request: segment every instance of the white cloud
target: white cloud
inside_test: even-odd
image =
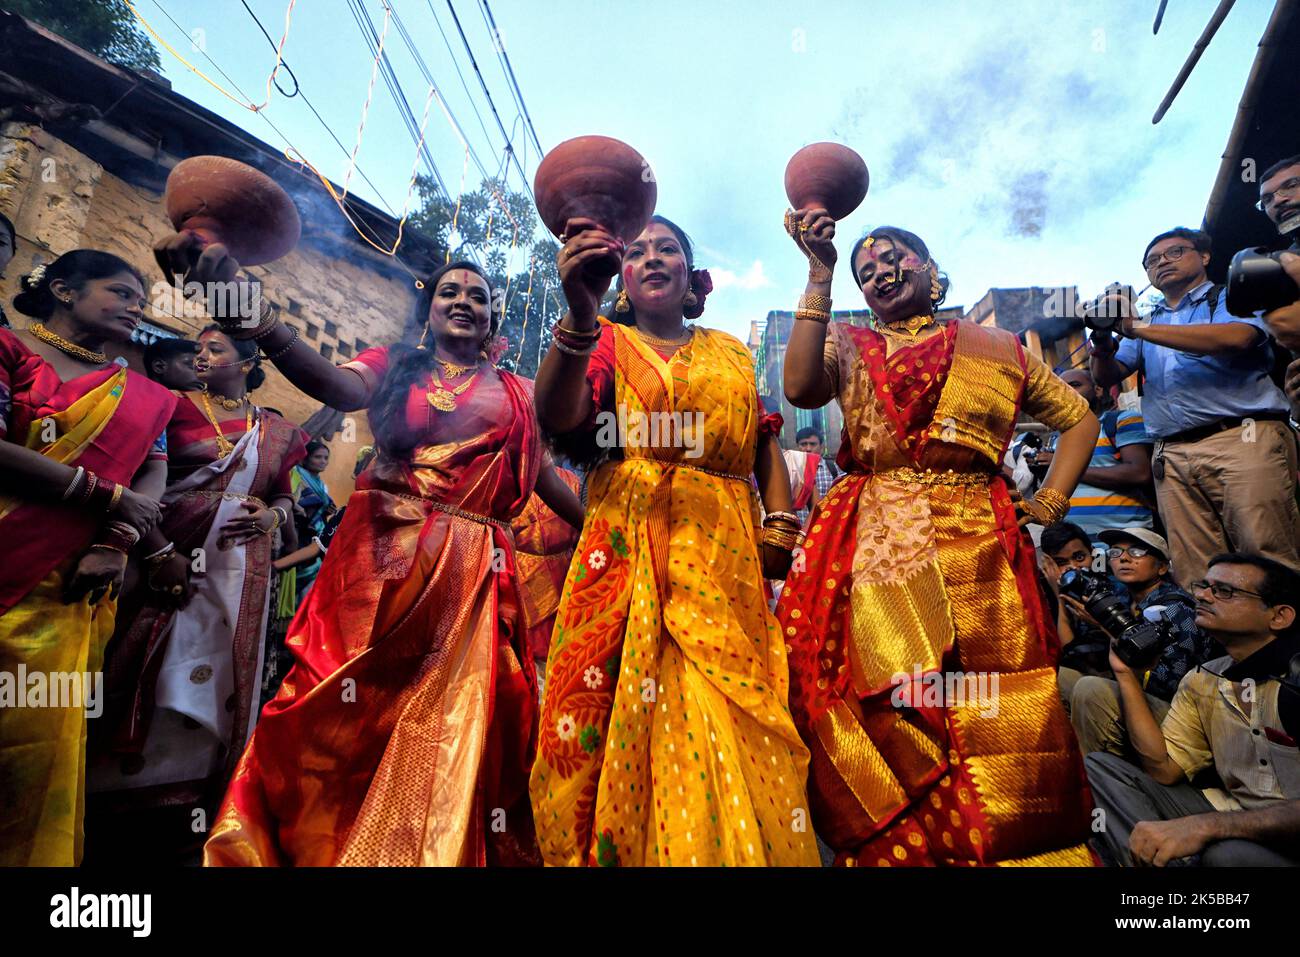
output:
[[[767,288],[773,285],[772,279],[766,274],[761,260],[755,260],[744,274],[740,274],[724,268],[713,268],[709,269],[715,291],[731,287],[747,290],[754,290]]]

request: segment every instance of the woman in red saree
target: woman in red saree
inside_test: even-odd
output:
[[[82,856],[87,716],[102,709],[100,663],[113,623],[128,550],[157,520],[166,471],[165,426],[177,401],[165,388],[108,360],[100,351],[106,341],[125,342],[143,317],[144,289],[141,274],[117,256],[92,250],[74,250],[25,277],[14,308],[38,321],[25,330],[0,329],[0,596],[0,684],[23,696],[37,677],[52,690],[61,676],[81,700],[10,701],[0,688],[0,865],[72,866]]]
[[[235,772],[204,854],[208,865],[475,865],[537,861],[526,785],[536,734],[536,678],[524,639],[509,523],[535,489],[552,508],[579,524],[582,507],[545,462],[529,390],[524,380],[492,366],[484,351],[496,328],[488,283],[477,266],[459,261],[437,271],[426,284],[419,317],[423,330],[419,348],[401,344],[369,350],[337,368],[270,316],[251,332],[293,383],[336,409],[366,408],[381,452],[361,477],[311,590],[290,626],[285,643],[297,660],[267,708]],[[229,279],[236,267],[201,259],[195,270]],[[164,249],[183,270],[189,264],[183,239]]]
[[[1089,800],[1078,749],[1055,688],[1057,640],[1036,581],[1033,547],[1021,524],[1059,519],[1091,453],[1099,427],[1084,401],[1005,331],[957,321],[939,325],[933,315],[946,286],[921,239],[889,227],[874,230],[855,249],[850,266],[876,321],[874,329],[828,323],[834,224],[822,209],[788,214],[787,226],[811,261],[808,292],[801,304],[785,361],[785,390],[792,404],[813,409],[836,397],[846,418],[840,463],[849,473],[813,510],[803,561],[788,578],[776,612],[791,650],[791,709],[812,752],[810,795],[819,835],[836,850],[840,865],[1088,864]],[[1021,410],[1062,433],[1055,459],[1035,502],[1016,503],[998,469]]]
[[[269,599],[274,530],[292,530],[290,471],[305,457],[307,434],[278,415],[255,405],[251,394],[264,380],[255,345],[232,341],[217,325],[201,332],[194,368],[205,390],[183,393],[167,429],[169,459],[163,518],[141,546],[148,557],[138,586],[123,601],[123,615],[106,655],[108,710],[92,739],[90,844],[98,861],[112,856],[99,839],[115,840],[129,834],[141,853],[157,853],[163,861],[186,850],[197,853],[194,808],[212,816],[257,718]]]
[[[538,670],[539,685],[544,685],[544,671],[562,588],[580,531],[554,512],[534,493],[521,513],[511,524],[517,552],[519,584],[527,633],[526,644]],[[556,472],[576,496],[580,493],[581,480],[575,472],[556,466]]]

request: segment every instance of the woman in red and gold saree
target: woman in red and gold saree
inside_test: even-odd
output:
[[[825,323],[829,307],[811,296],[829,296],[833,224],[819,209],[795,213],[790,224],[810,256],[809,296],[802,303],[785,368],[786,394],[795,405],[814,408],[834,396],[846,418],[840,463],[849,473],[813,510],[802,566],[789,576],[776,612],[791,650],[792,709],[813,755],[809,791],[819,835],[836,850],[838,864],[883,865],[1023,864],[1087,865],[1090,803],[1075,738],[1059,701],[1055,676],[1056,636],[1037,583],[1033,547],[1021,523],[1058,518],[1088,458],[1098,430],[1085,402],[1007,332],[964,322],[936,323],[933,313],[945,286],[921,239],[900,229],[876,229],[854,252],[855,275],[876,318],[875,329]],[[1016,505],[998,467],[1022,411],[1063,434],[1056,458],[1037,501]]]
[[[570,309],[538,374],[538,418],[556,434],[587,439],[615,454],[589,474],[587,519],[564,588],[552,642],[531,791],[541,853],[554,865],[817,865],[818,853],[808,818],[805,788],[808,756],[788,711],[785,648],[764,596],[764,576],[783,577],[794,544],[758,543],[759,507],[750,479],[757,472],[765,504],[793,524],[789,482],[775,437],[780,421],[762,416],[750,354],[736,338],[714,330],[682,325],[701,313],[708,277],[692,270],[689,242],[677,227],[657,216],[622,255],[622,286],[615,314],[633,323],[596,321],[595,308],[608,282],[586,278],[587,261],[620,251],[615,239],[591,222],[571,221],[559,264]]]
[[[0,330],[0,582],[0,718],[0,865],[72,866],[82,857],[87,716],[97,716],[103,707],[101,659],[111,632],[130,541],[157,521],[166,467],[165,426],[177,400],[164,388],[98,354],[105,341],[125,342],[142,317],[143,283],[138,271],[117,257],[97,251],[76,250],[26,276],[14,307],[38,320],[25,330]],[[49,692],[38,700],[26,700],[33,680]]]
[[[544,671],[562,588],[580,531],[554,512],[534,493],[523,510],[512,523],[518,566],[519,586],[526,629],[526,646],[538,669],[539,685],[544,684]],[[574,472],[556,466],[555,471],[576,496],[580,492],[581,480]]]
[[[255,347],[238,345],[215,325],[201,332],[194,368],[206,390],[183,394],[167,429],[169,460],[163,519],[144,541],[145,553],[161,557],[146,561],[139,585],[123,600],[123,616],[106,655],[107,715],[92,737],[89,787],[92,821],[89,838],[99,861],[109,856],[99,841],[139,834],[140,853],[156,853],[158,861],[198,850],[193,810],[213,814],[257,717],[269,599],[274,529],[287,525],[292,503],[291,470],[305,457],[307,434],[275,413],[256,407],[250,395],[265,379]]]
[[[509,524],[536,488],[550,506],[577,523],[582,508],[544,459],[527,382],[493,367],[483,352],[494,330],[488,283],[473,263],[454,263],[434,273],[421,300],[422,342],[368,350],[337,368],[272,319],[259,340],[291,381],[336,409],[367,408],[381,452],[360,478],[312,588],[290,626],[285,643],[297,660],[243,752],[204,853],[208,865],[473,865],[538,862],[527,800],[527,776],[535,741],[537,679],[526,649]]]

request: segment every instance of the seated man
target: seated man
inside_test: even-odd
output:
[[[1085,675],[1111,676],[1108,660],[1110,639],[1102,630],[1082,619],[1060,599],[1059,588],[1060,577],[1070,570],[1099,571],[1104,570],[1104,558],[1093,548],[1088,535],[1080,526],[1067,522],[1057,522],[1043,529],[1039,549],[1042,572],[1056,600],[1058,633],[1062,648],[1058,664],[1058,680],[1062,701],[1068,714],[1075,685]]]
[[[1300,574],[1262,556],[1231,553],[1212,558],[1205,580],[1193,583],[1198,625],[1222,644],[1229,654],[1185,675],[1162,725],[1157,723],[1137,675],[1115,654],[1110,657],[1122,698],[1128,737],[1140,757],[1141,768],[1113,754],[1093,753],[1084,758],[1092,794],[1103,814],[1100,838],[1104,848],[1119,864],[1233,866],[1249,865],[1300,866],[1300,751],[1295,740],[1300,731],[1300,703],[1294,683],[1283,690],[1278,677],[1287,675],[1292,658],[1300,653],[1300,637],[1296,631],[1296,608],[1300,598]],[[1199,772],[1213,765],[1226,790],[1202,793],[1188,782]]]
[[[1128,598],[1131,615],[1140,622],[1148,609],[1164,608],[1158,615],[1172,627],[1170,641],[1139,674],[1149,707],[1158,721],[1163,718],[1183,676],[1198,665],[1220,656],[1223,650],[1196,625],[1194,598],[1171,581],[1168,548],[1164,538],[1145,528],[1103,531],[1100,538],[1109,546],[1110,571],[1119,584],[1118,592]],[[1075,683],[1068,709],[1083,753],[1102,751],[1122,756],[1128,753],[1123,724],[1119,686],[1110,677],[1084,676]],[[1080,602],[1066,595],[1061,600],[1077,617],[1095,627],[1100,627]]]

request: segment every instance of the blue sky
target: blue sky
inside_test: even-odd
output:
[[[1138,259],[1148,238],[1171,225],[1199,225],[1258,42],[1272,9],[1271,0],[1239,0],[1165,119],[1155,127],[1150,118],[1216,5],[1215,0],[1172,0],[1158,36],[1150,32],[1158,0],[1016,0],[906,5],[875,0],[634,2],[620,0],[488,0],[542,146],[596,132],[625,140],[649,158],[659,183],[659,211],[681,224],[696,241],[698,264],[712,269],[716,287],[702,322],[741,336],[772,308],[792,308],[804,282],[804,261],[782,230],[784,164],[810,141],[837,140],[858,149],[871,170],[871,189],[861,208],[840,225],[841,256],[868,226],[896,224],[920,234],[952,281],[948,304],[972,305],[991,286],[1079,284],[1086,294],[1115,279],[1145,285]],[[344,0],[298,0],[284,53],[306,94],[351,152],[374,62]],[[159,10],[163,7],[256,102],[262,101],[274,54],[238,0],[136,0],[138,10],[174,45],[210,74],[210,66]],[[504,145],[443,0],[390,0],[479,156],[495,172]],[[357,161],[389,205],[401,212],[415,152],[387,89],[377,80]],[[302,102],[274,92],[265,115],[324,173],[342,182],[350,162]],[[452,0],[488,87],[521,156],[526,142],[478,0]],[[232,103],[164,52],[165,71],[178,91],[227,117],[277,147],[285,144],[264,119]],[[425,133],[431,153],[452,193],[460,186],[465,151],[436,105]],[[418,120],[429,86],[394,25],[385,45]],[[282,33],[286,0],[248,0],[276,40]],[[860,296],[842,267],[833,290],[838,308],[860,307]],[[349,185],[368,200],[384,204],[355,172]],[[363,0],[378,29],[384,18],[383,0]],[[530,182],[539,157],[529,149],[524,162]],[[466,187],[476,187],[479,175],[471,163]],[[434,12],[451,42],[450,53],[435,23]],[[452,61],[464,72],[467,96]]]

